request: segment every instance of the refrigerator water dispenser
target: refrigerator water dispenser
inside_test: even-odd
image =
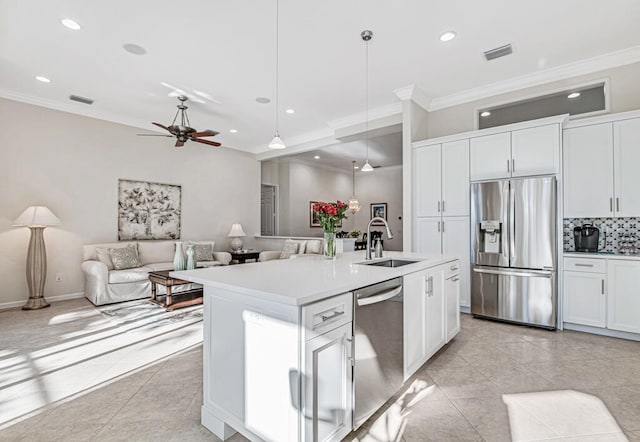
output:
[[[487,253],[500,253],[501,231],[501,223],[497,220],[483,220],[480,224],[481,237],[480,246],[480,252]]]

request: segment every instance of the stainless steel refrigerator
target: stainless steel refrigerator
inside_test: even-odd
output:
[[[471,312],[476,316],[528,324],[552,329],[556,327],[557,309],[557,257],[556,177],[537,177],[522,179],[512,179],[471,184]]]

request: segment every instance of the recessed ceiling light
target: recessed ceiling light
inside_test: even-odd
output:
[[[483,117],[487,117],[491,115],[491,112],[489,111],[485,111],[481,112],[480,116]]]
[[[78,23],[73,20],[66,18],[64,19],[62,19],[61,22],[64,26],[72,30],[76,31],[81,29],[81,27]]]
[[[271,102],[272,101],[268,98],[264,97],[257,97],[256,100],[256,102],[263,104],[267,104]]]
[[[444,32],[440,37],[440,41],[445,42],[450,41],[455,38],[457,34],[453,31],[446,31],[448,32]]]
[[[230,129],[229,132],[232,133],[236,133],[239,132],[235,129]]]
[[[286,112],[288,114],[294,114],[295,112],[295,110],[293,109],[287,109]]]
[[[143,55],[147,53],[146,49],[136,44],[131,43],[123,44],[123,48],[128,52],[135,55]]]
[[[571,93],[567,96],[569,99],[573,99],[579,97],[581,95],[580,92],[575,92]]]
[[[319,155],[315,155],[314,158],[315,159],[320,159],[320,156]]]
[[[36,76],[35,79],[41,82],[45,83],[49,83],[52,81],[48,78],[43,76]]]

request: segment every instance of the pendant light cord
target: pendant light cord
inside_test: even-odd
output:
[[[275,102],[276,124],[276,136],[279,136],[279,117],[278,113],[279,103],[279,2],[280,1],[276,0],[276,93]]]
[[[366,52],[365,61],[366,70],[365,74],[366,104],[366,111],[365,119],[366,117],[365,128],[366,154],[366,160],[368,163],[369,138],[369,131],[368,133],[369,125],[369,40],[366,40],[365,43]]]

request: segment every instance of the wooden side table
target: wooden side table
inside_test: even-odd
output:
[[[231,256],[233,260],[237,260],[241,264],[246,263],[246,259],[254,260],[257,262],[260,252],[258,251],[248,250],[250,251],[230,251]]]
[[[151,281],[152,301],[164,307],[167,311],[171,311],[175,309],[203,303],[203,291],[202,287],[176,293],[172,293],[172,287],[192,283],[169,276],[171,270],[155,271],[149,273],[149,280]],[[164,302],[158,300],[157,289],[157,283],[166,287],[166,294]],[[177,302],[174,302],[174,297],[178,297],[181,299]]]

